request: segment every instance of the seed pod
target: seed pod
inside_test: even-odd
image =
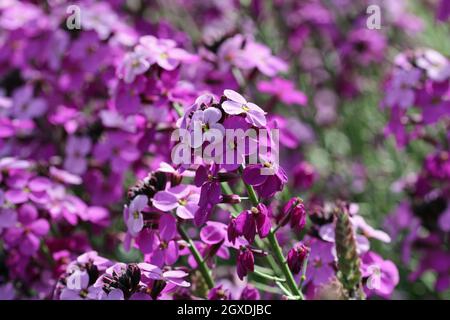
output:
[[[360,260],[357,251],[356,243],[352,225],[348,211],[344,206],[335,207],[334,213],[336,218],[336,226],[335,235],[336,249],[338,260],[338,271],[339,269],[338,277],[344,288],[347,292],[350,299],[364,299],[364,295],[362,288],[360,265]]]

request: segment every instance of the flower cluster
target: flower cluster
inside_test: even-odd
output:
[[[450,64],[445,54],[432,49],[421,49],[410,37],[430,27],[413,14],[407,1],[378,1],[382,25],[375,29],[367,27],[369,1],[279,0],[161,1],[89,0],[65,1],[6,0],[0,2],[0,299],[156,300],[161,299],[355,299],[410,294],[394,263],[402,265],[392,246],[401,243],[403,262],[419,262],[409,278],[419,281],[427,270],[436,270],[436,293],[449,288],[448,233],[450,229],[450,162],[449,158]],[[436,20],[447,21],[450,10],[446,0],[438,4]],[[385,216],[395,205],[400,205],[384,227],[388,233],[378,229]],[[380,139],[383,128],[386,136],[394,136],[401,150],[392,150],[389,140]],[[409,48],[389,62],[394,47]]]

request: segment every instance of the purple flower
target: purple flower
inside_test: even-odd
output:
[[[290,269],[293,273],[294,275],[300,273],[302,269],[304,262],[308,255],[310,250],[307,246],[301,243],[297,243],[288,253],[287,258],[287,262]]]
[[[367,279],[365,290],[368,295],[375,294],[388,299],[399,282],[399,273],[395,264],[388,260],[385,260],[377,254],[373,252],[366,252],[361,259],[362,263],[361,268],[363,277]]]
[[[238,93],[232,90],[224,90],[224,94],[229,100],[222,102],[222,107],[225,112],[230,115],[238,115],[244,113],[246,116],[246,121],[251,124],[257,127],[264,127],[267,122],[265,116],[266,113],[260,107],[253,103],[249,102],[242,96]]]
[[[202,226],[208,219],[210,214],[213,207],[220,202],[221,189],[220,184],[218,180],[213,177],[217,172],[217,166],[214,165],[209,169],[202,165],[201,164],[196,171],[194,182],[197,187],[201,187],[201,190],[199,202],[198,201],[199,208],[194,216],[194,221],[197,226]]]
[[[45,206],[48,211],[53,219],[58,220],[63,218],[72,225],[76,225],[79,216],[82,220],[86,220],[86,215],[87,206],[82,200],[75,196],[68,193],[66,189],[61,185],[54,185],[48,192],[50,200]]]
[[[450,16],[450,1],[448,0],[440,0],[438,7],[437,5],[436,15],[438,20],[443,22],[446,21],[447,21]]]
[[[449,79],[450,75],[450,63],[448,59],[437,51],[430,49],[420,50],[417,54],[418,56],[415,62],[417,66],[426,71],[429,78],[434,81],[441,82]]]
[[[100,287],[89,286],[90,281],[88,272],[85,270],[76,270],[66,279],[67,287],[62,290],[60,296],[60,300],[98,300],[102,292],[102,288]]]
[[[174,70],[178,66],[180,62],[191,62],[196,60],[195,56],[190,54],[184,50],[176,47],[176,42],[172,40],[168,39],[158,39],[152,36],[148,35],[140,38],[139,42],[140,44],[136,47],[136,51],[142,54],[144,54],[150,63],[151,64],[155,63],[162,68],[169,71]]]
[[[241,66],[244,69],[248,69],[257,68],[260,72],[269,77],[273,77],[280,72],[284,72],[288,70],[288,65],[283,61],[277,57],[273,56],[270,49],[266,46],[252,41],[248,41],[244,49],[241,54],[243,58],[242,60],[246,62],[245,64]]]
[[[64,170],[62,170],[52,166],[49,170],[50,176],[56,180],[67,184],[78,185],[82,183],[82,178],[77,175],[72,174]]]
[[[222,124],[218,123],[222,116],[221,111],[217,108],[211,108],[211,107],[204,110],[199,110],[195,111],[192,117],[191,121],[192,125],[193,135],[192,147],[197,148],[201,146],[205,141],[211,141],[216,136],[216,132],[218,131],[224,135],[225,135],[225,130]],[[210,129],[215,129],[216,131],[211,135]],[[198,135],[201,134],[201,136]]]
[[[12,300],[14,299],[16,295],[13,283],[8,283],[0,285],[0,300]]]
[[[41,98],[33,98],[33,86],[28,85],[18,89],[14,91],[13,96],[13,104],[11,110],[15,118],[20,119],[28,119],[35,118],[39,117],[44,114],[47,109],[47,104],[45,99]]]
[[[166,265],[172,265],[178,260],[179,256],[178,244],[176,239],[177,235],[177,223],[175,218],[169,214],[163,214],[159,219],[159,224],[158,228],[159,232],[159,238],[156,238],[154,245],[154,249],[145,257],[145,261],[148,261],[153,264],[159,267]]]
[[[150,63],[147,61],[146,56],[143,52],[132,52],[126,54],[124,58],[122,63],[119,68],[118,71],[119,76],[123,78],[126,83],[132,83],[137,76],[146,72],[150,67]]]
[[[143,209],[147,207],[148,200],[145,195],[137,195],[131,202],[129,206],[125,206],[124,211],[124,220],[127,226],[129,234],[135,237],[141,231],[144,225],[144,221],[142,213]]]
[[[242,280],[248,273],[249,272],[253,272],[254,270],[254,256],[252,251],[247,247],[241,247],[239,251],[238,257],[237,260],[237,271],[238,277]]]
[[[0,234],[1,234],[3,230],[11,227],[15,225],[17,221],[17,214],[15,210],[7,208],[0,208]]]
[[[176,209],[177,216],[183,219],[193,219],[196,211],[198,210],[199,195],[196,190],[191,187],[187,185],[178,185],[178,186],[171,188],[166,191],[160,191],[156,193],[152,200],[153,206],[162,211],[167,212]]]
[[[131,163],[139,158],[140,155],[139,152],[130,140],[127,135],[125,135],[120,132],[108,132],[104,140],[97,144],[94,149],[94,156],[99,162],[103,163],[109,159],[111,163],[111,167],[114,172],[122,172],[128,169],[130,164]]]
[[[260,204],[256,207],[254,207],[250,210],[243,211],[235,220],[235,232],[240,235],[244,236],[250,244],[254,242],[256,234],[257,232],[260,238],[265,238],[270,231],[271,225],[269,214],[267,207],[263,204]],[[234,242],[235,237],[232,235],[230,242]]]
[[[302,200],[298,197],[294,197],[285,205],[281,214],[277,217],[277,221],[280,225],[284,226],[290,221],[291,226],[296,232],[300,232],[304,227],[306,223],[306,212],[305,207]]]
[[[243,289],[240,296],[240,300],[260,300],[260,295],[258,290],[253,286],[248,284]]]
[[[296,90],[293,82],[279,77],[275,77],[269,81],[260,81],[258,84],[258,90],[262,92],[267,93],[271,95],[286,104],[291,105],[295,104],[303,106],[307,104],[307,96],[303,92]]]
[[[205,225],[200,232],[200,239],[205,243],[209,245],[212,245],[217,244],[222,242],[226,239],[227,235],[227,226],[221,222],[209,221]]]
[[[287,181],[287,176],[283,168],[276,164],[267,161],[263,164],[251,164],[246,167],[243,172],[243,178],[244,182],[250,185],[254,186],[259,196],[267,199],[273,197],[275,193],[282,190],[284,186]],[[272,170],[272,174],[262,174],[262,169],[265,168]]]
[[[148,263],[139,263],[138,265],[141,270],[142,275],[144,279],[142,281],[144,282],[154,280],[162,280],[167,282],[172,285],[176,286],[185,287],[189,287],[190,283],[183,279],[189,275],[181,270],[175,270],[163,271],[156,266]]]
[[[89,137],[83,137],[69,136],[66,146],[66,158],[64,162],[64,168],[69,171],[75,174],[81,175],[86,171],[87,167],[87,161],[86,157],[91,149],[91,141]]]
[[[231,293],[227,289],[223,288],[223,285],[218,285],[210,290],[208,293],[208,300],[229,300],[233,297],[231,297]]]
[[[125,298],[122,290],[120,289],[115,288],[113,289],[107,293],[103,291],[102,291],[99,299],[102,300],[124,300]]]
[[[310,246],[310,255],[308,260],[308,264],[306,274],[306,279],[309,283],[310,280],[315,286],[319,286],[322,284],[326,284],[335,274],[333,266],[335,259],[332,252],[333,248],[333,244],[318,240],[313,240]]]
[[[48,233],[50,226],[47,220],[38,218],[38,211],[32,204],[23,204],[18,210],[18,219],[19,225],[8,229],[5,233],[4,238],[6,243],[11,246],[18,246],[21,253],[26,256],[33,256],[39,249],[41,238]]]

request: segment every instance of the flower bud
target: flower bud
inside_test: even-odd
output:
[[[245,247],[241,247],[238,257],[237,262],[237,270],[238,276],[242,281],[249,271],[253,272],[254,270],[254,257],[252,252],[249,248]]]
[[[235,218],[232,218],[229,223],[227,229],[228,240],[232,243],[234,244],[236,240],[240,235],[240,234],[236,228],[237,225],[236,220]]]
[[[306,245],[300,243],[295,246],[288,252],[287,261],[289,267],[293,274],[297,274],[301,272],[303,264],[308,255],[310,250]]]
[[[306,222],[306,212],[305,207],[302,200],[298,198],[298,202],[294,205],[292,209],[291,220],[291,227],[297,231],[301,231],[305,226]]]

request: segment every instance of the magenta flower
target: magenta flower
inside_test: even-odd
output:
[[[18,208],[18,219],[19,225],[8,229],[5,233],[4,238],[6,243],[10,246],[17,246],[22,254],[26,256],[33,256],[39,249],[41,238],[48,233],[50,226],[47,220],[38,218],[38,211],[32,204],[25,204]]]
[[[213,177],[217,172],[217,166],[214,165],[209,169],[202,165],[201,164],[196,171],[194,182],[196,186],[201,188],[200,198],[198,204],[199,208],[194,216],[194,221],[197,226],[203,225],[208,219],[212,209],[214,205],[218,204],[220,202],[221,190],[220,184],[218,180]]]
[[[399,273],[394,263],[388,260],[385,260],[377,254],[373,252],[367,252],[362,257],[362,263],[361,268],[363,277],[368,278],[365,287],[366,294],[370,295],[375,294],[388,299],[399,282]]]
[[[309,283],[310,280],[315,286],[319,286],[322,284],[326,284],[335,274],[333,266],[335,259],[332,252],[333,248],[333,244],[318,240],[313,240],[310,246],[310,255],[308,260],[308,264],[306,274],[306,279]]]
[[[238,115],[244,113],[246,117],[246,121],[251,124],[257,127],[264,127],[267,122],[265,116],[266,113],[260,107],[253,103],[247,101],[243,96],[236,92],[232,90],[225,90],[224,94],[229,100],[222,102],[222,107],[227,114],[232,115]]]
[[[140,54],[144,54],[150,63],[151,64],[155,63],[162,68],[169,71],[174,70],[178,66],[180,62],[190,62],[195,60],[195,57],[184,50],[176,47],[176,43],[172,40],[168,39],[158,39],[152,36],[148,35],[140,38],[139,43],[140,43],[136,48],[136,52],[139,52]]]
[[[257,68],[260,72],[269,77],[273,77],[280,72],[286,72],[288,69],[288,65],[283,61],[277,57],[273,56],[270,49],[266,46],[252,41],[248,41],[241,55],[247,63],[241,67],[245,69]]]
[[[307,96],[303,92],[296,90],[293,82],[279,77],[275,77],[269,81],[260,81],[258,84],[258,90],[262,92],[267,93],[275,97],[282,102],[289,105],[293,105],[295,104],[303,106],[307,104]]]
[[[17,214],[15,210],[6,208],[0,208],[0,234],[1,234],[3,230],[11,227],[15,225],[17,221]]]
[[[306,190],[312,187],[317,178],[318,175],[316,170],[313,165],[308,162],[304,161],[302,161],[295,166],[294,171],[294,185],[299,188],[303,190]]]
[[[227,226],[224,224],[220,222],[212,221],[208,221],[205,226],[201,229],[200,234],[200,239],[205,243],[209,245],[212,245],[220,243],[226,240],[227,236]]]
[[[51,183],[47,178],[41,177],[30,178],[29,174],[23,173],[16,173],[18,174],[11,175],[8,180],[7,183],[10,188],[5,194],[5,199],[14,204],[19,204],[24,203],[30,200],[36,203],[45,203],[48,199],[48,190],[50,189]]]
[[[161,280],[165,281],[174,286],[189,287],[190,283],[183,279],[189,275],[181,270],[175,270],[163,271],[158,267],[154,265],[147,263],[139,263],[138,265],[141,270],[142,277],[143,277],[142,281],[145,282],[155,280]]]
[[[15,291],[14,286],[12,283],[8,283],[0,285],[0,300],[14,300],[16,295]]]
[[[125,206],[123,214],[124,216],[124,220],[127,226],[129,234],[135,237],[141,231],[144,225],[144,221],[143,217],[142,212],[147,206],[148,200],[146,196],[142,195],[137,195],[131,202],[129,206]]]
[[[24,86],[14,91],[13,98],[13,104],[11,110],[15,118],[20,119],[27,119],[36,118],[42,116],[46,111],[48,106],[45,99],[41,98],[33,98],[33,86]]]
[[[139,158],[140,153],[129,139],[127,135],[120,132],[108,132],[104,140],[97,144],[94,149],[94,156],[99,162],[103,163],[109,160],[111,164],[111,167],[114,172],[122,172],[128,169],[131,163]]]
[[[123,78],[126,84],[132,83],[138,75],[145,73],[150,67],[150,63],[147,60],[146,55],[142,52],[131,52],[126,54],[124,58],[122,63],[119,68],[118,71],[119,76]]]
[[[253,286],[248,284],[243,289],[240,296],[240,300],[260,300],[260,295],[258,290]]]
[[[267,207],[263,204],[260,204],[256,207],[254,207],[250,210],[243,211],[235,220],[235,232],[240,235],[244,236],[250,244],[254,242],[257,232],[260,238],[265,238],[270,231],[271,225],[269,214]],[[231,236],[230,242],[234,242],[235,237]]]
[[[436,10],[436,16],[438,20],[443,22],[446,21],[447,21],[450,16],[450,1],[446,0],[440,0]]]
[[[56,180],[66,184],[77,185],[81,184],[82,182],[82,178],[77,175],[72,174],[66,171],[52,166],[49,170],[50,176]]]
[[[303,202],[300,198],[295,197],[288,201],[288,202],[284,207],[281,213],[277,218],[277,222],[282,226],[286,225],[289,221],[291,226],[296,232],[300,232],[305,227],[306,221],[306,211]]]
[[[253,272],[254,270],[254,256],[252,251],[247,247],[241,247],[239,251],[238,257],[237,260],[237,271],[238,277],[242,280],[248,273],[249,272]]]
[[[211,108],[211,107],[204,110],[199,110],[195,111],[193,115],[191,120],[192,126],[191,130],[193,130],[193,136],[192,147],[197,148],[201,146],[205,141],[211,141],[215,136],[210,134],[210,129],[214,129],[221,133],[224,137],[225,133],[224,125],[217,122],[221,119],[222,115],[221,111],[217,108]],[[200,134],[201,132],[201,136],[197,136]]]
[[[48,192],[49,202],[45,206],[49,212],[52,218],[56,220],[63,218],[71,225],[76,225],[78,218],[83,218],[81,219],[86,220],[86,215],[87,206],[82,200],[75,196],[68,193],[66,189],[61,185],[54,185]]]
[[[86,172],[87,166],[87,156],[91,149],[91,140],[87,137],[83,137],[69,136],[66,146],[66,157],[64,163],[64,168],[69,171],[75,174],[81,175]]]
[[[244,182],[250,185],[254,186],[259,196],[267,199],[273,197],[275,193],[281,191],[287,181],[287,176],[283,168],[275,163],[267,162],[263,164],[251,164],[246,167],[243,172],[243,178]],[[262,174],[262,168],[266,168],[271,170],[274,174]]]
[[[98,300],[102,292],[102,288],[100,287],[90,286],[90,281],[88,272],[85,270],[75,270],[67,279],[68,286],[64,288],[61,292],[60,296],[60,300]]]
[[[178,186],[171,188],[166,191],[160,191],[156,193],[152,200],[153,206],[162,211],[167,212],[176,209],[177,216],[183,219],[193,219],[196,211],[198,210],[199,195],[196,190],[191,187],[187,185],[178,185]]]
[[[159,237],[154,238],[153,250],[145,257],[145,261],[147,261],[159,267],[163,267],[165,265],[172,265],[178,260],[179,256],[177,237],[177,230],[176,219],[169,214],[163,214],[159,219],[159,223],[158,227],[159,233]],[[147,246],[150,245],[148,242]]]

